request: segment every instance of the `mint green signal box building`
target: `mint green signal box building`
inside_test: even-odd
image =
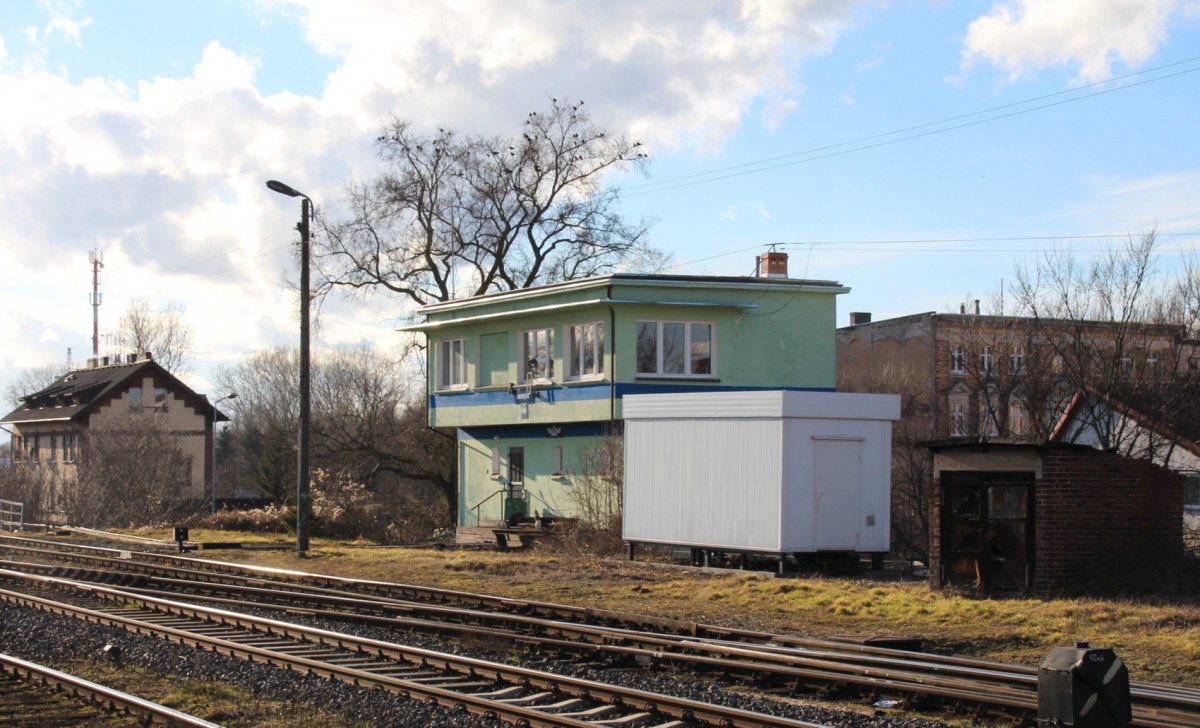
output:
[[[429,425],[457,430],[459,527],[495,526],[517,515],[576,516],[579,508],[573,490],[581,455],[601,436],[621,433],[622,397],[631,394],[762,390],[835,391],[836,296],[850,290],[835,282],[787,278],[785,253],[771,252],[758,257],[755,276],[733,277],[614,274],[427,305],[418,312],[425,321],[405,328],[427,336]]]

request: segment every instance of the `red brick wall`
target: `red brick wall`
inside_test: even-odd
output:
[[[1183,478],[1146,460],[1132,460],[1104,451],[1056,448],[1043,450],[1043,476],[1036,486],[1036,543],[1035,590],[1040,594],[1077,591],[1090,586],[1114,588],[1134,585],[1157,572],[1166,573],[1182,555],[1182,522]]]

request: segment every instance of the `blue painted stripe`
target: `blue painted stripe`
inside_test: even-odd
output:
[[[555,439],[573,437],[598,437],[613,433],[609,423],[601,421],[590,422],[566,423],[557,426],[561,432],[553,437],[548,432],[548,426],[544,424],[528,424],[458,428],[457,437],[459,442],[471,440],[481,442],[498,438],[502,440],[517,439]]]
[[[766,391],[771,390],[834,392],[835,388],[810,387],[748,386],[735,386],[716,384],[689,384],[674,382],[626,382],[616,384],[615,391],[618,398],[628,395],[647,394],[694,393],[737,391]],[[429,394],[429,409],[446,409],[456,407],[478,407],[519,404],[518,394],[502,390]],[[535,389],[536,401],[550,403],[607,400],[611,391],[608,382],[590,385],[556,386]]]

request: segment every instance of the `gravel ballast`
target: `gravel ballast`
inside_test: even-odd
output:
[[[313,706],[368,725],[419,726],[488,726],[501,724],[375,690],[361,688],[175,644],[16,605],[0,604],[0,651],[53,666],[82,658],[105,660],[104,645],[119,645],[122,664],[136,665],[153,673],[185,680],[216,682],[241,688],[251,693],[289,703]],[[592,680],[615,683],[645,691],[671,695],[840,728],[935,728],[946,723],[881,714],[836,710],[821,705],[756,697],[705,678],[684,682],[660,677],[648,671],[597,671],[578,664],[532,658],[521,663],[526,667]],[[289,620],[377,639],[511,664],[512,652],[501,656],[486,650],[476,650],[414,634],[296,618]],[[222,716],[200,716],[223,723]],[[263,615],[278,619],[278,614]]]

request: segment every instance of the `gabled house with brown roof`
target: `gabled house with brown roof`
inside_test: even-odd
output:
[[[0,420],[12,433],[11,451],[14,467],[46,468],[56,476],[49,479],[57,488],[46,505],[51,511],[63,503],[63,489],[69,487],[78,473],[78,464],[87,457],[86,439],[89,430],[113,422],[123,415],[134,413],[160,418],[164,428],[174,439],[189,464],[190,475],[184,488],[174,495],[178,498],[202,502],[212,496],[210,489],[214,423],[229,420],[204,395],[198,394],[156,362],[148,354],[88,360],[90,367],[69,372],[41,390],[22,397],[20,406]]]

